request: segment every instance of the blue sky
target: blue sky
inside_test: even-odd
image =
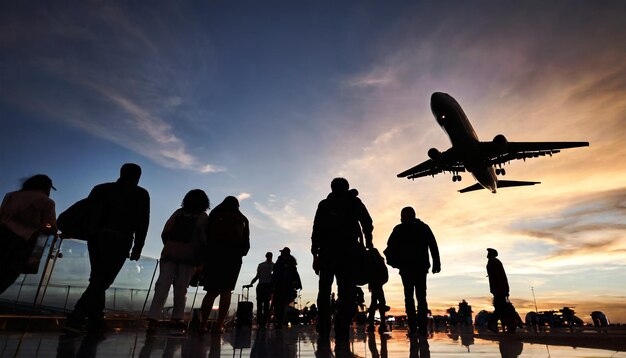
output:
[[[36,173],[48,173],[59,190],[52,195],[59,212],[88,193],[94,184],[115,180],[121,163],[136,162],[144,168],[141,184],[152,196],[152,221],[145,255],[158,256],[161,246],[159,237],[163,224],[188,190],[201,187],[216,206],[226,195],[237,195],[252,225],[252,250],[245,260],[240,282],[250,279],[265,252],[290,246],[298,259],[304,282],[303,301],[313,300],[317,286],[308,251],[311,223],[318,202],[327,195],[331,178],[344,176],[359,190],[374,219],[376,244],[381,250],[403,207],[411,204],[436,233],[442,251],[443,273],[429,277],[431,306],[443,309],[465,298],[477,308],[489,308],[488,289],[484,271],[486,247],[497,247],[512,282],[512,298],[522,310],[529,308],[531,284],[545,309],[576,305],[584,318],[596,307],[626,321],[626,245],[625,214],[626,64],[625,3],[619,2],[566,1],[505,3],[484,1],[404,2],[224,2],[95,2],[71,3],[10,1],[0,4],[0,192],[15,190],[23,178]],[[450,142],[431,116],[428,100],[434,91],[448,92],[460,102],[482,141],[503,133],[510,141],[581,140],[592,142],[589,148],[569,150],[554,157],[514,163],[507,169],[509,179],[542,181],[539,187],[503,189],[496,195],[480,192],[461,195],[455,191],[473,182],[468,175],[460,185],[443,176],[407,182],[394,175],[426,159],[428,148],[446,149]],[[401,310],[400,280],[394,277],[386,287],[390,301]]]

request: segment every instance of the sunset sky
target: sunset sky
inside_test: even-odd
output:
[[[626,1],[442,1],[438,2],[302,1],[188,1],[93,1],[71,2],[2,1],[0,12],[0,193],[18,189],[23,178],[39,173],[49,174],[58,190],[52,194],[58,213],[85,196],[95,184],[116,180],[121,163],[136,162],[144,168],[141,184],[151,195],[151,225],[144,255],[158,257],[161,249],[160,231],[188,189],[205,189],[215,207],[226,195],[237,195],[251,224],[251,251],[245,259],[238,286],[250,281],[266,252],[289,246],[298,261],[303,283],[302,302],[313,301],[318,289],[309,251],[312,221],[318,202],[327,196],[332,178],[343,175],[358,190],[374,221],[374,243],[382,251],[403,206],[412,206],[438,237],[443,272],[429,276],[429,302],[436,315],[465,298],[475,310],[492,309],[486,273],[486,247],[496,248],[508,274],[513,302],[522,314],[533,308],[532,285],[540,311],[570,306],[587,322],[591,311],[603,310],[612,322],[626,322]],[[449,93],[460,103],[482,141],[503,133],[510,141],[589,141],[591,147],[566,150],[553,157],[514,162],[507,166],[507,179],[541,181],[537,186],[460,194],[456,191],[475,182],[467,173],[461,183],[453,183],[449,174],[409,181],[395,175],[427,159],[428,148],[448,149],[450,142],[430,113],[429,96],[436,91]],[[396,314],[404,309],[398,271],[390,268],[391,279],[384,289]]]

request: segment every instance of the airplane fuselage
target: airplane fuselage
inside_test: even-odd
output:
[[[452,150],[458,154],[465,167],[482,186],[494,193],[497,191],[497,180],[495,171],[493,167],[487,163],[487,159],[476,153],[480,153],[479,146],[480,142],[476,133],[463,110],[456,100],[448,94],[439,92],[434,92],[431,97],[431,110],[438,123],[443,129],[449,137],[452,144]]]

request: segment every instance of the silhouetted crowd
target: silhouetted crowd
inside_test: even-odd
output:
[[[319,203],[313,222],[311,241],[313,269],[319,278],[317,302],[304,312],[309,322],[315,322],[320,341],[329,340],[332,331],[337,342],[349,340],[350,327],[365,299],[360,286],[366,285],[371,293],[371,301],[366,313],[367,332],[374,332],[376,310],[380,318],[379,333],[388,332],[385,315],[391,308],[387,305],[383,287],[389,278],[387,265],[398,269],[403,285],[409,335],[426,335],[431,319],[427,298],[427,276],[430,269],[434,275],[442,270],[437,242],[429,226],[417,218],[413,207],[404,207],[400,213],[400,223],[394,227],[382,255],[373,245],[373,221],[357,190],[351,189],[346,178],[334,178],[331,183],[331,192]],[[81,199],[56,218],[54,201],[49,197],[54,187],[50,178],[40,174],[27,179],[20,190],[6,194],[0,210],[0,293],[4,292],[21,274],[33,271],[33,250],[37,236],[61,233],[62,238],[86,240],[91,268],[88,285],[62,327],[71,332],[102,332],[106,327],[104,317],[105,295],[127,259],[139,260],[144,245],[149,223],[150,201],[148,192],[139,186],[142,168],[129,162],[122,166],[118,181],[96,185],[85,199]],[[242,259],[250,250],[250,229],[248,219],[242,214],[236,197],[228,196],[207,214],[211,204],[204,190],[194,189],[185,194],[180,208],[175,210],[165,224],[161,236],[163,246],[159,262],[159,275],[154,286],[154,295],[147,316],[149,333],[158,329],[169,292],[172,287],[174,304],[169,325],[180,328],[183,334],[189,325],[184,321],[187,291],[191,281],[206,291],[201,307],[199,331],[221,334],[242,265]],[[285,246],[274,263],[271,251],[265,255],[266,260],[258,264],[256,276],[243,289],[248,289],[256,283],[256,323],[262,331],[272,322],[276,330],[285,326],[287,313],[302,287],[296,259]],[[495,249],[488,249],[488,273],[495,311],[489,324],[497,330],[497,320],[502,320],[504,330],[511,330],[507,312],[514,309],[508,300],[509,289],[504,269]],[[237,324],[252,325],[254,305],[246,299],[237,306]],[[464,300],[458,307],[462,321],[471,323],[471,309]],[[214,302],[219,295],[219,307],[216,320],[209,319]],[[334,281],[337,286],[337,297],[331,290]]]

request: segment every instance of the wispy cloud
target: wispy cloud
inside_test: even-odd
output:
[[[202,173],[215,173],[224,169],[204,161],[190,149],[191,145],[185,138],[191,138],[172,118],[180,118],[179,108],[192,98],[185,98],[188,74],[180,68],[168,51],[173,49],[163,47],[163,38],[154,39],[161,34],[158,26],[155,33],[144,29],[145,21],[131,18],[132,14],[108,3],[96,9],[87,3],[74,8],[59,8],[49,12],[35,11],[24,16],[2,17],[12,26],[29,28],[31,35],[20,38],[20,55],[5,57],[3,73],[4,89],[0,93],[0,99],[46,119],[73,125],[90,134],[104,138],[147,157],[166,167],[191,170]],[[6,33],[1,36],[0,46],[11,47],[17,40]]]
[[[281,199],[275,196],[270,196],[267,201],[263,203],[259,202],[254,202],[254,205],[257,210],[271,220],[275,225],[284,230],[291,233],[302,233],[310,229],[311,219],[305,216],[297,210],[298,201],[294,199]]]
[[[237,196],[238,200],[242,201],[245,200],[246,200],[252,197],[252,194],[244,192],[243,192],[238,195]]]

